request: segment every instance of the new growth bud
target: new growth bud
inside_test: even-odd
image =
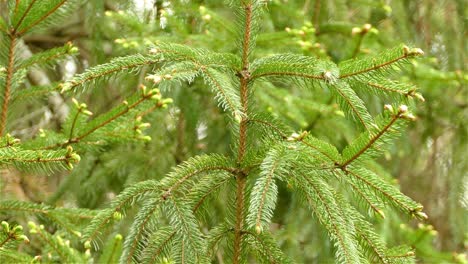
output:
[[[86,242],[85,240],[84,247],[86,249],[91,249],[91,243],[88,239]]]
[[[116,212],[113,213],[113,219],[117,221],[120,221],[121,220],[123,216],[121,212],[116,211]]]
[[[417,93],[415,93],[414,96],[415,97],[422,102],[425,102],[425,98],[421,95],[423,94]]]
[[[370,31],[372,27],[372,25],[370,24],[364,24],[362,28],[362,33],[364,34]]]
[[[408,107],[405,105],[400,105],[398,109],[399,113],[403,113],[402,114],[407,112],[408,111]]]
[[[353,36],[354,36],[361,33],[362,31],[362,29],[358,27],[353,27],[351,33]]]
[[[144,80],[151,81],[155,84],[161,83],[160,82],[164,79],[159,75],[151,74],[153,75],[149,75],[144,78],[146,79]]]
[[[255,228],[257,234],[261,234],[263,230],[263,227],[259,224],[257,224]]]
[[[391,112],[389,113],[394,113],[394,111],[393,106],[389,104],[385,104],[384,106],[384,110]]]
[[[9,222],[3,221],[2,220],[1,225],[3,230],[5,230],[5,232],[9,232],[10,231],[10,227],[8,223]]]

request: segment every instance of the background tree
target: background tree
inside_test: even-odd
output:
[[[2,216],[11,223],[2,227],[5,237],[2,258],[14,258],[12,242],[24,240],[21,229],[9,226],[29,220],[42,223],[30,225],[29,246],[21,248],[23,260],[43,255],[43,260],[82,261],[91,256],[97,262],[122,260],[141,251],[135,260],[147,262],[164,238],[173,239],[171,227],[154,230],[154,222],[139,235],[134,227],[157,201],[147,200],[143,210],[137,206],[111,212],[111,218],[118,220],[110,235],[104,232],[102,250],[92,252],[83,248],[79,235],[98,211],[72,208],[108,208],[107,202],[114,204],[137,188],[170,184],[170,179],[159,181],[172,167],[194,156],[207,153],[241,156],[242,142],[232,149],[244,125],[250,133],[247,148],[254,146],[259,152],[246,155],[250,178],[267,179],[275,160],[300,165],[308,174],[312,165],[322,166],[331,157],[311,158],[321,153],[311,152],[304,158],[281,156],[294,146],[303,152],[301,142],[328,142],[342,152],[364,130],[378,136],[383,126],[374,127],[370,121],[389,102],[409,104],[418,120],[398,143],[383,151],[383,158],[378,163],[367,160],[361,166],[387,180],[396,175],[403,191],[424,204],[430,217],[426,224],[410,223],[401,215],[385,209],[385,220],[378,217],[384,207],[379,200],[355,182],[340,188],[334,175],[316,184],[323,193],[335,188],[342,195],[333,202],[341,204],[348,199],[377,227],[378,235],[390,245],[409,244],[423,262],[463,261],[463,256],[453,252],[464,250],[466,237],[463,202],[466,141],[466,77],[464,73],[463,6],[461,1],[287,1],[270,1],[264,12],[258,12],[254,25],[262,29],[251,44],[257,44],[249,59],[266,58],[252,63],[257,75],[270,75],[274,71],[311,74],[320,77],[310,82],[302,78],[257,80],[248,101],[256,103],[245,111],[241,100],[234,100],[244,76],[240,62],[229,55],[219,56],[208,51],[238,54],[244,26],[236,29],[236,19],[245,25],[247,18],[242,10],[235,16],[232,8],[216,0],[189,4],[183,1],[157,1],[142,8],[127,1],[36,1],[2,1],[2,67],[3,110],[2,164],[7,166],[2,175]],[[312,221],[310,211],[303,206],[300,198],[307,198],[307,192],[297,196],[287,189],[305,186],[307,182],[290,182],[289,188],[278,184],[278,201],[273,215],[275,192],[268,192],[269,200],[257,226],[254,211],[245,211],[246,231],[235,228],[232,240],[272,232],[276,241],[262,237],[268,243],[277,244],[286,255],[299,262],[322,262],[334,259],[335,250],[327,239],[349,231],[345,223],[338,232],[327,235],[317,216]],[[221,236],[233,227],[229,223],[212,228],[231,215],[228,207],[237,203],[226,195],[235,186],[227,185],[217,198],[203,203],[201,215],[209,215],[195,234],[200,239],[201,233]],[[368,69],[396,58],[418,55],[419,51],[397,46],[403,42],[412,43],[426,51],[425,57],[397,69],[385,67],[383,72],[367,74],[340,83],[341,90],[334,90],[335,79],[357,69]],[[175,208],[183,208],[211,183],[200,181],[186,198],[188,202],[172,201],[155,218],[179,227]],[[234,172],[239,180],[239,164],[222,156],[203,157],[190,160],[207,167],[212,162],[225,162],[225,172],[215,177],[220,185]],[[172,97],[175,105],[167,111],[152,111],[169,103],[149,88],[138,90],[139,85],[157,83],[165,97]],[[229,249],[233,244],[229,238],[214,255],[218,262],[229,262]],[[247,184],[246,193],[254,193],[267,185],[253,180]],[[195,168],[185,164],[170,175],[174,177]],[[253,252],[266,253],[256,241],[247,240]],[[246,197],[245,203],[255,209],[263,206],[260,201]],[[128,109],[147,95],[153,103]],[[115,200],[114,196],[126,187],[148,179],[156,181],[134,185]],[[338,253],[351,249],[354,243],[350,241],[338,246]],[[400,115],[399,104],[395,104],[387,119]],[[136,253],[129,251],[132,236],[139,242]],[[195,59],[163,53],[164,49],[180,52]],[[279,141],[286,141],[284,147],[261,149]],[[335,151],[326,144],[320,143],[327,155],[335,155]],[[327,216],[334,221],[321,221],[334,224],[341,217],[338,213]],[[230,94],[224,96],[220,89],[229,89],[231,81],[235,84]],[[422,100],[422,93],[427,103],[414,105],[410,97]],[[90,106],[72,102],[71,97],[78,97]],[[337,259],[350,262],[353,257],[341,254]],[[331,166],[347,168],[346,159]],[[289,57],[274,57],[270,54],[294,53]],[[87,123],[88,108],[93,110],[92,122]],[[144,136],[139,132],[148,125],[141,120],[151,123]],[[283,170],[274,173],[280,178],[288,172]],[[56,172],[75,166],[71,173]],[[357,62],[341,63],[350,58],[359,58]],[[15,211],[31,212],[21,218]],[[416,83],[420,91],[403,83]],[[218,95],[216,102],[208,85]],[[350,105],[345,102],[350,95],[354,100]],[[126,240],[121,258],[122,237]],[[182,43],[189,47],[161,43]],[[356,117],[352,123],[344,114]],[[200,66],[209,65],[206,73]],[[234,257],[239,248],[232,247]],[[144,143],[150,135],[153,141]],[[33,201],[27,203],[10,199]],[[375,56],[385,51],[386,56]]]

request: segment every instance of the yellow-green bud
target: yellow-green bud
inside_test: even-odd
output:
[[[390,112],[390,113],[394,113],[394,110],[392,106],[393,105],[387,104],[384,105],[384,110],[386,110]]]
[[[423,94],[417,93],[415,93],[414,96],[415,97],[419,100],[423,102],[425,102],[425,98],[421,95]]]
[[[10,231],[10,227],[8,222],[4,221],[1,222],[2,229],[6,230],[5,231],[5,232],[9,232]]]
[[[80,105],[78,101],[74,98],[71,99],[74,105],[78,108],[80,107]]]
[[[28,227],[31,229],[36,229],[37,227],[37,226],[34,222],[30,221],[28,223]]]
[[[94,114],[92,112],[88,110],[84,110],[83,113],[84,114],[88,116],[92,116]]]
[[[257,224],[255,228],[257,234],[261,234],[263,230],[263,227],[259,224]]]
[[[405,105],[400,105],[398,109],[399,113],[406,113],[408,111],[408,107]]]
[[[151,124],[149,123],[142,123],[141,125],[140,123],[138,127],[141,128],[147,128],[151,126]]]
[[[150,141],[153,139],[149,136],[141,136],[138,138],[144,141]]]
[[[426,214],[423,212],[416,212],[415,215],[416,217],[423,220],[427,220],[428,218],[427,214]]]
[[[76,163],[80,162],[81,158],[80,155],[79,155],[75,153],[74,152],[71,156],[71,159],[75,161]]]
[[[353,36],[361,33],[362,31],[362,29],[358,27],[353,27],[351,33]]]
[[[172,104],[173,103],[173,99],[171,98],[166,98],[162,100],[162,103],[165,104]]]
[[[84,242],[84,248],[87,249],[91,249],[91,242],[88,240]]]
[[[26,243],[30,243],[30,242],[29,238],[25,235],[20,235],[19,238],[19,240],[24,241]]]

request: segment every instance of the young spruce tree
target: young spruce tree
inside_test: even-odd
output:
[[[17,252],[19,243],[33,241],[24,235],[22,226],[2,222],[0,237],[0,257],[8,263],[43,261],[69,263],[155,263],[173,261],[177,263],[209,263],[219,258],[228,263],[260,262],[265,263],[288,263],[292,261],[277,242],[272,221],[275,209],[280,202],[279,189],[286,189],[310,215],[310,221],[316,221],[322,226],[334,247],[336,260],[341,263],[410,263],[414,261],[414,252],[407,246],[387,247],[360,209],[364,208],[371,212],[371,216],[386,217],[384,211],[391,207],[417,219],[427,219],[421,205],[406,196],[374,171],[376,157],[386,149],[407,123],[416,119],[406,104],[414,98],[423,99],[413,86],[385,77],[412,58],[423,55],[422,50],[401,45],[374,56],[356,58],[363,37],[370,29],[370,24],[354,30],[358,42],[349,59],[336,64],[328,58],[293,54],[264,55],[255,52],[262,17],[267,10],[265,0],[238,0],[231,3],[236,13],[237,29],[230,31],[238,46],[236,53],[221,53],[171,42],[155,41],[149,45],[148,52],[115,58],[109,62],[92,67],[66,81],[42,86],[31,86],[28,77],[32,70],[53,65],[74,55],[79,50],[71,44],[34,54],[28,58],[20,57],[24,53],[23,36],[62,21],[83,1],[50,0],[46,1],[7,1],[7,13],[0,20],[1,41],[0,66],[1,109],[0,122],[0,164],[7,169],[48,173],[71,168],[83,158],[110,150],[119,145],[151,140],[141,131],[150,125],[143,121],[151,112],[165,109],[172,99],[163,99],[157,87],[174,87],[186,83],[202,82],[211,89],[214,99],[228,117],[232,152],[228,155],[215,153],[195,156],[178,165],[166,177],[134,183],[115,197],[107,208],[98,210],[63,208],[19,201],[0,201],[0,211],[17,211],[37,215],[38,220],[51,226],[29,222],[30,232],[43,247],[42,257]],[[39,95],[57,96],[59,91],[66,99],[76,96],[85,88],[96,88],[109,78],[142,70],[149,71],[142,84],[107,112],[94,116],[85,105],[74,99],[59,132],[40,130],[23,142],[8,133],[12,104],[20,104]],[[328,142],[312,136],[314,126],[302,131],[296,131],[263,107],[261,102],[273,95],[263,92],[278,83],[307,90],[328,92],[339,104],[341,111],[360,128],[360,134],[341,151]],[[384,98],[392,98],[392,103],[381,105],[379,114],[371,115],[366,102],[357,94],[375,94]],[[106,232],[124,221],[131,221],[127,236]],[[215,196],[226,201],[223,209],[209,199]],[[321,28],[321,33],[331,29]],[[280,94],[287,98],[286,91]]]

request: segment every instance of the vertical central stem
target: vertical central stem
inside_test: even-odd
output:
[[[8,60],[7,73],[4,92],[3,98],[3,102],[1,111],[0,120],[0,137],[3,136],[6,127],[8,107],[10,98],[12,82],[14,70],[14,58],[15,54],[14,53],[16,42],[16,35],[11,33],[10,38],[10,43],[9,47]]]
[[[249,58],[251,35],[252,13],[252,3],[249,2],[243,6],[245,13],[245,25],[242,46],[242,71],[239,75],[240,81],[240,97],[243,115],[242,115],[239,128],[239,141],[237,161],[240,167],[246,153],[247,137],[247,125],[248,119],[247,115],[248,109],[248,88],[250,76],[249,69]],[[237,188],[236,193],[236,214],[234,236],[235,234],[234,243],[234,257],[233,262],[236,264],[241,262],[242,243],[242,239],[244,219],[244,196],[246,179],[248,175],[240,170],[236,177]]]

